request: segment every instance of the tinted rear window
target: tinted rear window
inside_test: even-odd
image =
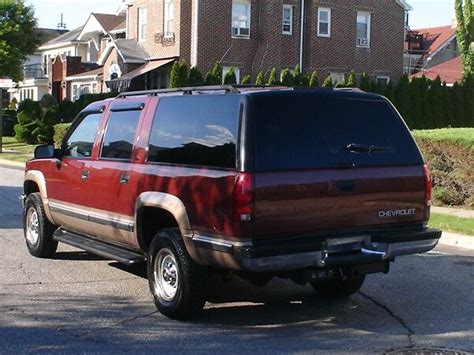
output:
[[[362,167],[422,164],[422,157],[408,130],[392,107],[385,100],[360,96],[324,95],[312,93],[279,93],[271,95],[254,95],[253,103],[256,126],[256,170],[261,171],[351,167]],[[381,151],[355,152],[347,150],[349,144],[382,147]]]
[[[164,97],[160,99],[154,120],[149,146],[148,161],[155,162],[228,168],[236,168],[236,146],[240,107],[240,100],[238,96],[208,95],[210,96]]]

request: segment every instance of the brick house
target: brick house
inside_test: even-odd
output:
[[[412,8],[403,0],[218,0],[126,0],[123,5],[127,7],[126,16],[127,38],[136,40],[147,53],[149,61],[183,58],[192,66],[196,66],[205,74],[217,60],[227,71],[232,65],[236,70],[238,78],[250,74],[254,80],[258,72],[262,70],[267,73],[274,67],[278,69],[293,68],[298,62],[306,73],[316,70],[321,78],[331,75],[335,81],[341,81],[352,70],[359,74],[366,72],[375,79],[387,82],[392,79],[396,80],[403,74],[403,60],[406,13]],[[153,82],[145,80],[145,88],[152,88]],[[154,68],[159,71],[164,68]]]

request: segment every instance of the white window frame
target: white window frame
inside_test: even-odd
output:
[[[165,0],[164,3],[164,36],[167,37],[171,37],[174,32],[174,17],[175,9],[174,5],[173,0]]]
[[[389,84],[391,80],[392,79],[388,76],[383,75],[379,75],[377,76],[376,77],[376,82],[378,85],[379,80],[386,80],[386,82],[385,86]]]
[[[320,7],[318,8],[317,19],[317,36],[319,37],[323,37],[330,38],[331,36],[331,27],[332,13],[331,8],[326,8]],[[328,19],[327,23],[328,25],[328,33],[322,33],[320,30],[321,16],[321,12],[327,12],[328,14]]]
[[[235,73],[236,79],[237,84],[240,84],[240,68],[234,66],[233,68]],[[228,71],[230,70],[231,66],[224,66],[222,70],[222,79],[223,81]]]
[[[148,13],[147,8],[148,7],[144,6],[142,7],[138,7],[138,12],[137,17],[138,15],[138,22],[137,20],[138,26],[138,42],[142,42],[146,41],[147,35],[147,21]]]
[[[370,12],[362,11],[357,11],[356,18],[356,46],[360,48],[370,48],[371,44],[371,14]],[[357,25],[359,24],[358,20],[359,16],[363,16],[366,17],[367,21],[367,37],[365,38],[361,38],[357,37]]]
[[[292,35],[293,33],[293,7],[294,6],[285,4],[283,5],[282,16],[282,34],[287,35]],[[290,21],[289,23],[285,23],[285,10],[289,10],[290,12]],[[289,31],[285,31],[285,26],[289,26],[290,27]]]
[[[246,0],[233,0],[232,2],[232,6],[231,37],[234,38],[242,38],[246,39],[250,38],[251,28],[251,5],[250,1]],[[248,27],[234,27],[234,4],[238,4],[247,6],[247,19],[246,21],[248,25]],[[248,30],[248,34],[242,34],[241,31],[243,29]],[[237,33],[234,33],[234,29],[237,29]]]

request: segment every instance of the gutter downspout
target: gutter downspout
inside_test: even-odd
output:
[[[304,72],[303,64],[304,66],[304,33],[305,25],[304,27],[305,9],[305,0],[300,0],[301,11],[300,18],[300,58],[299,62],[301,74],[302,73]]]

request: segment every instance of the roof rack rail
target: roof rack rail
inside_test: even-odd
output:
[[[161,89],[140,91],[128,92],[124,92],[117,95],[116,99],[120,98],[124,98],[134,96],[158,96],[159,94],[176,93],[182,93],[185,95],[191,95],[195,92],[214,91],[224,91],[228,94],[240,93],[240,91],[235,87],[231,85],[218,85],[216,86],[209,86],[187,87],[177,88]]]

